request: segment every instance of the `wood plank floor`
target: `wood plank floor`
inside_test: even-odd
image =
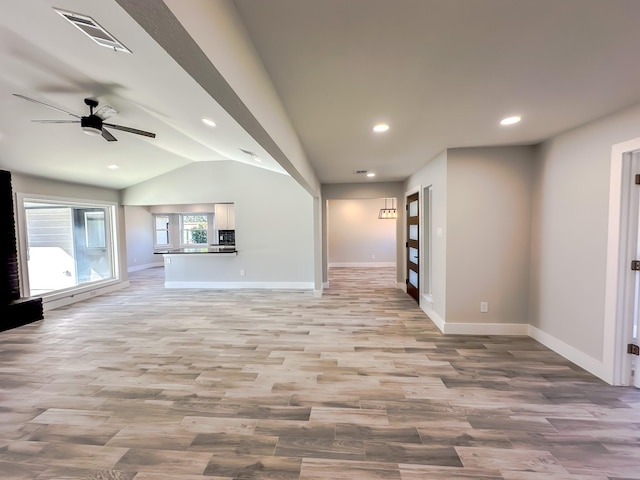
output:
[[[244,291],[164,290],[162,269],[152,269],[131,274],[131,288],[48,313],[45,320],[0,334],[0,478],[28,480],[78,479],[175,480],[286,479],[485,480],[608,480],[640,479],[640,390],[610,387],[529,338],[488,336],[443,336],[408,296],[394,288],[394,269],[331,269],[330,286],[321,299],[300,291]]]

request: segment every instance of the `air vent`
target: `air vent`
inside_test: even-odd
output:
[[[132,52],[120,42],[95,21],[90,17],[78,14],[55,9],[54,10],[59,14],[80,30],[99,45],[118,51],[129,53]]]
[[[356,170],[354,173],[358,175],[365,175],[369,172],[366,170]]]

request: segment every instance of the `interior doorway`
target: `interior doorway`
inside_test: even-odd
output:
[[[381,209],[385,209],[385,198],[379,198],[375,199],[331,199],[327,201],[327,265],[329,269],[344,267],[355,268],[362,267],[391,268],[395,270],[397,263],[397,249],[396,218],[379,218]],[[391,207],[391,202],[387,198],[386,207]],[[396,283],[392,282],[395,288]]]

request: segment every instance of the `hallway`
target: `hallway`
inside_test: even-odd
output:
[[[396,289],[394,268],[330,269],[329,286],[320,299],[305,291],[216,290],[164,290],[161,267],[130,274],[131,288],[46,313],[45,320],[0,334],[0,476],[3,480],[104,479],[135,480],[328,479],[445,480],[621,480],[640,479],[640,390],[610,387],[528,337],[443,336],[408,295]]]

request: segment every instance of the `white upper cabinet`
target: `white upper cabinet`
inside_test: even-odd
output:
[[[234,204],[215,204],[215,218],[216,226],[217,230],[235,230],[235,211]]]

